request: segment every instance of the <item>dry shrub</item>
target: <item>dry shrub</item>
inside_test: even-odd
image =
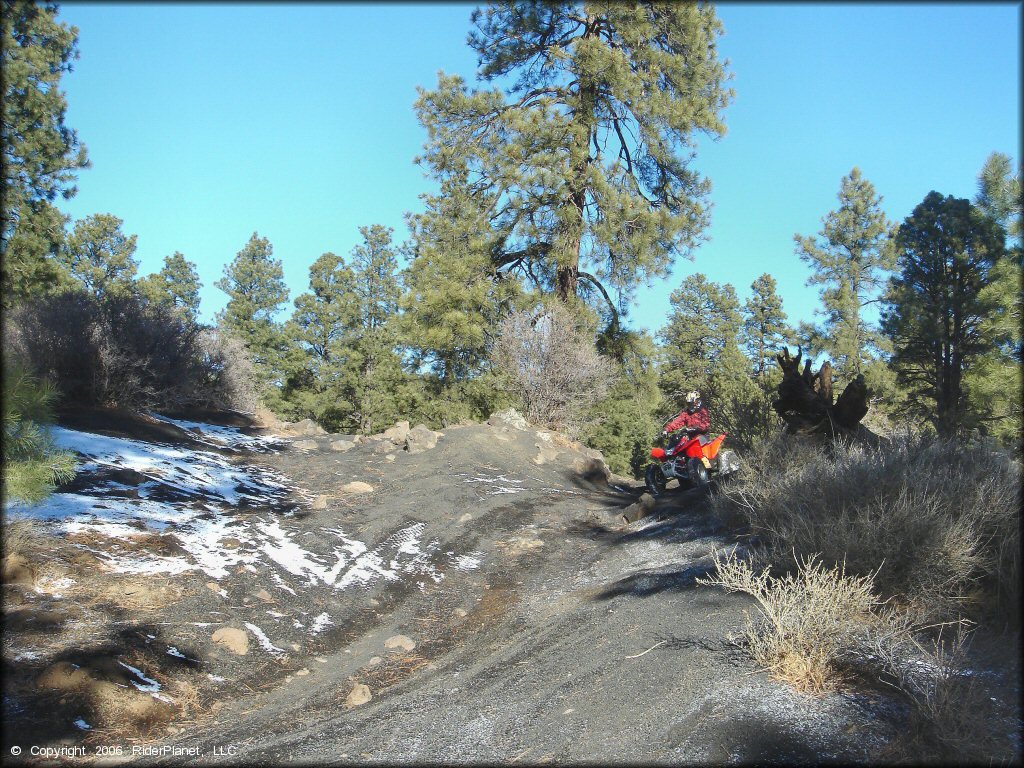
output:
[[[244,407],[251,404],[247,388],[241,379],[249,373],[238,350],[230,342],[214,337],[185,314],[159,305],[148,304],[138,295],[97,297],[72,291],[28,301],[11,311],[4,328],[5,357],[23,362],[37,377],[50,382],[60,391],[63,405],[116,406],[129,408]]]
[[[723,516],[740,514],[763,539],[776,565],[795,565],[790,553],[819,553],[826,565],[845,563],[847,573],[862,575],[875,573],[874,584],[884,597],[895,597],[921,621],[939,621],[961,616],[976,618],[987,616],[1019,622],[1020,577],[1020,461],[991,442],[960,443],[921,437],[903,438],[877,448],[839,443],[826,452],[825,445],[810,439],[784,436],[765,444],[745,458],[744,471],[723,486],[712,502]]]
[[[251,413],[255,412],[259,406],[256,378],[252,362],[241,340],[224,332],[218,328],[204,329],[199,338],[199,348],[206,378],[204,390],[209,392],[214,405]]]
[[[836,688],[846,677],[846,659],[865,627],[873,623],[878,602],[873,592],[872,576],[847,576],[842,566],[827,568],[814,556],[799,559],[796,571],[779,578],[773,577],[768,567],[758,572],[748,563],[737,559],[734,553],[724,560],[716,555],[716,576],[698,581],[749,594],[756,599],[762,614],[760,622],[749,617],[745,637],[749,652],[759,664],[800,691],[816,693]]]
[[[498,337],[490,355],[495,369],[509,381],[509,390],[519,396],[523,412],[528,421],[575,436],[579,433],[585,414],[608,392],[613,376],[613,366],[595,348],[592,336],[564,306],[556,304],[511,313],[500,323]]]
[[[882,603],[874,593],[873,575],[849,576],[841,566],[828,568],[816,557],[798,558],[796,570],[780,578],[737,558],[734,552],[725,558],[715,555],[716,575],[697,581],[752,595],[762,613],[756,621],[748,615],[743,641],[752,658],[774,676],[802,692],[815,693],[834,690],[859,679],[887,686],[909,705],[909,722],[883,756],[891,760],[943,762],[953,759],[1001,760],[1012,754],[1013,745],[1000,737],[994,706],[974,677],[966,674],[967,622],[955,622],[952,642],[944,641],[942,630],[930,644],[921,640],[923,630],[904,612]]]

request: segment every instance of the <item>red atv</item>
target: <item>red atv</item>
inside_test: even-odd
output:
[[[655,460],[646,470],[645,481],[650,494],[655,497],[663,493],[669,480],[674,478],[678,480],[681,488],[696,488],[708,485],[713,476],[724,476],[738,469],[738,462],[732,450],[720,450],[727,435],[723,433],[711,439],[687,429],[674,445],[670,440],[668,448],[654,447],[651,451],[651,458]]]

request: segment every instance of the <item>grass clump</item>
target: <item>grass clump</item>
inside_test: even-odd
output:
[[[1019,626],[1021,469],[1019,459],[991,442],[964,443],[919,437],[896,440],[880,447],[835,443],[826,451],[820,443],[788,437],[768,442],[746,458],[744,472],[723,487],[713,501],[720,513],[741,518],[764,541],[769,559],[778,566],[795,567],[798,554],[817,553],[825,565],[845,564],[845,572],[858,575],[874,574],[873,584],[883,598],[892,598],[920,622],[945,621],[965,617],[975,620],[990,619]]]

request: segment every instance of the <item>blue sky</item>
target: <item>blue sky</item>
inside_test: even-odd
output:
[[[359,241],[358,227],[377,223],[395,228],[396,243],[406,238],[404,212],[422,210],[417,196],[435,187],[413,162],[426,138],[412,111],[417,86],[434,87],[438,70],[473,78],[477,61],[465,42],[472,4],[67,4],[61,6],[60,19],[79,28],[80,60],[62,82],[69,100],[67,120],[88,148],[93,167],[80,173],[77,196],[61,205],[74,219],[105,211],[124,219],[124,231],[137,234],[140,275],[158,270],[165,255],[179,250],[200,268],[203,319],[210,320],[227,298],[213,284],[255,230],[271,241],[294,299],[308,287],[308,266],[325,250],[346,256]],[[735,286],[742,301],[758,274],[773,273],[791,321],[810,320],[819,303],[816,290],[804,286],[809,272],[793,251],[793,235],[817,233],[823,216],[835,207],[841,178],[857,165],[882,196],[887,216],[899,222],[932,190],[973,198],[977,173],[992,150],[1020,159],[1020,4],[724,4],[717,6],[725,31],[719,50],[729,61],[737,98],[724,114],[729,133],[718,141],[702,141],[696,165],[712,181],[713,224],[694,261],[679,260],[670,278],[639,290],[631,324],[656,330],[664,323],[670,292],[693,271]]]

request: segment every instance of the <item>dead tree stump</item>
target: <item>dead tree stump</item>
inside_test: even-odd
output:
[[[867,414],[869,393],[862,374],[848,384],[837,400],[833,402],[832,366],[827,360],[815,374],[811,369],[811,361],[807,360],[801,373],[800,368],[802,350],[798,347],[797,356],[791,356],[786,348],[776,356],[784,376],[777,388],[778,397],[772,404],[774,409],[786,424],[786,432],[790,434],[817,434],[835,436],[851,436],[863,430],[859,422]]]

